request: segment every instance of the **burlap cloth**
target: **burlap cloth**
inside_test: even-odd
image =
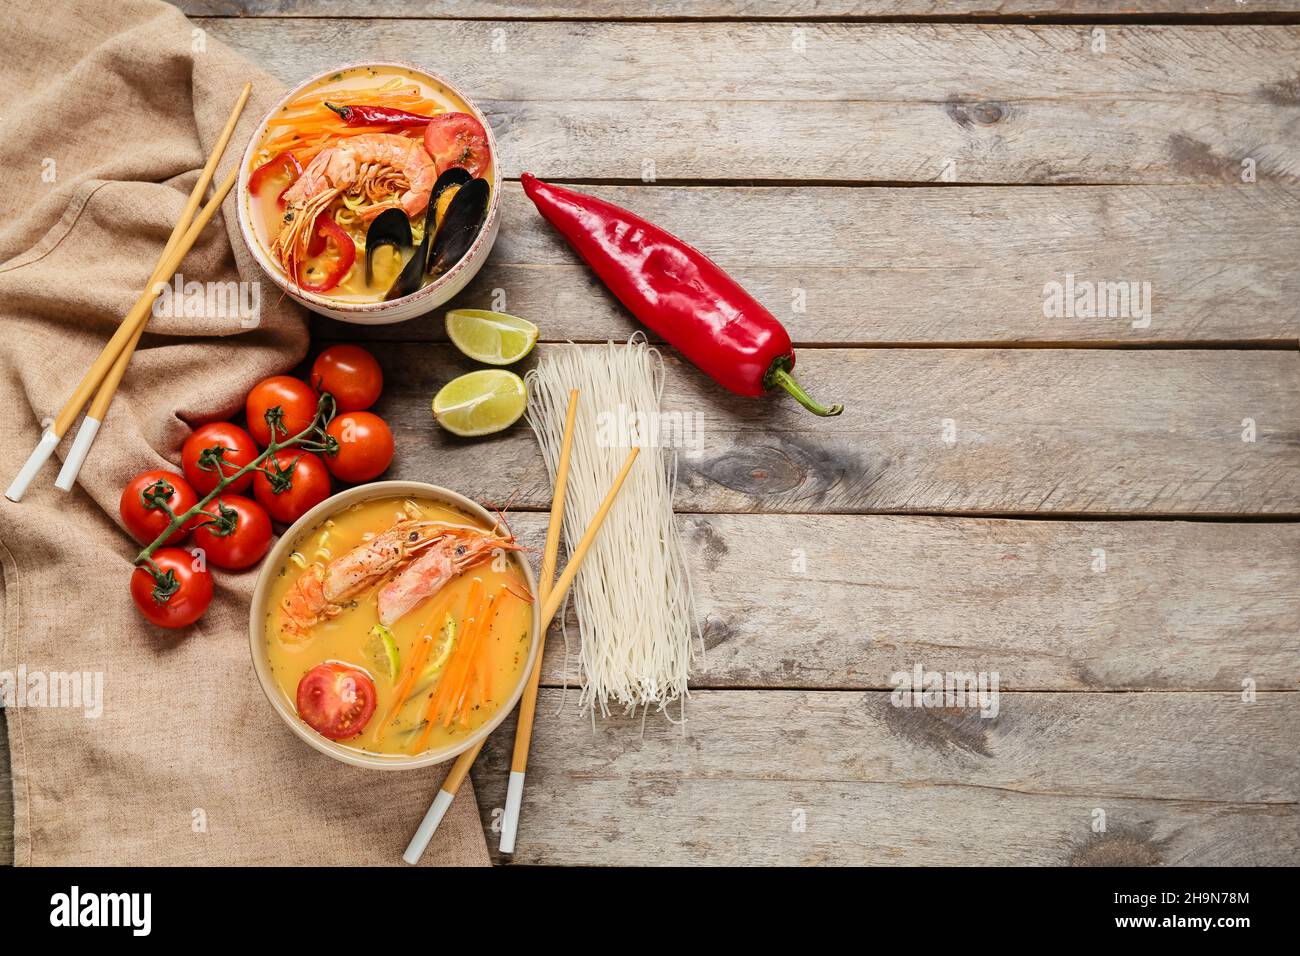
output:
[[[384,773],[350,768],[309,749],[281,724],[262,695],[249,660],[246,616],[255,573],[217,573],[215,603],[199,624],[181,633],[148,626],[133,608],[127,586],[135,547],[118,522],[118,497],[125,482],[141,469],[178,464],[180,446],[194,424],[233,414],[256,379],[291,368],[309,348],[304,316],[266,282],[259,326],[245,330],[231,317],[156,318],[132,363],[72,494],[52,489],[57,463],[48,464],[20,505],[0,500],[4,617],[0,672],[102,672],[104,704],[97,720],[69,707],[10,707],[6,712],[14,787],[17,864],[394,864],[442,779],[444,769]],[[281,92],[278,84],[195,27],[172,7],[150,0],[21,2],[7,6],[0,36],[0,73],[4,78],[0,203],[0,409],[0,484],[6,484],[141,290],[244,80],[256,87],[216,178],[237,163],[257,121]],[[233,196],[181,267],[186,280],[261,279],[239,238]],[[489,861],[472,789],[467,781],[424,859],[437,864],[485,864]]]

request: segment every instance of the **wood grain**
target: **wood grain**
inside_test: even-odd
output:
[[[805,349],[797,367],[805,387],[826,401],[843,401],[848,411],[835,419],[815,419],[789,399],[738,400],[666,351],[665,418],[689,428],[680,454],[676,509],[695,512],[894,512],[1087,514],[1300,515],[1300,356],[1278,351],[885,349],[875,350]],[[429,410],[433,394],[444,382],[476,366],[448,345],[385,343],[374,346],[388,383],[377,410],[392,425],[400,452],[388,476],[448,483],[469,494],[526,508],[544,508],[551,497],[533,435],[522,422],[488,440],[458,440],[436,426]],[[1244,419],[1255,421],[1256,441],[1242,441]],[[525,366],[546,350],[571,346],[540,345]]]
[[[1105,52],[1095,52],[1093,29],[1084,25],[668,23],[438,21],[434,29],[413,29],[406,20],[217,18],[200,21],[207,31],[291,85],[351,57],[371,55],[428,65],[464,88],[488,112],[499,139],[502,171],[514,178],[524,169],[545,177],[642,180],[651,163],[656,180],[752,180],[999,183],[1146,183],[1241,182],[1243,160],[1252,160],[1259,179],[1294,178],[1300,171],[1300,131],[1295,120],[1300,28],[1288,26],[1105,26]]]
[[[1172,694],[1000,694],[998,716],[985,720],[969,709],[897,709],[887,693],[699,692],[689,701],[685,731],[660,718],[616,717],[593,725],[552,689],[542,695],[515,862],[556,864],[751,864],[880,863],[903,864],[1295,864],[1300,858],[1299,766],[1293,740],[1300,695],[1268,694],[1246,704],[1236,695]],[[482,814],[489,834],[504,796],[511,733],[507,724],[490,739],[474,775]],[[1105,833],[1093,832],[1098,809],[1105,812]]]
[[[692,668],[691,687],[880,689],[894,687],[893,674],[919,663],[933,670],[998,672],[1003,689],[1045,691],[1294,689],[1300,686],[1300,525],[1125,521],[1121,522],[1029,521],[886,516],[688,515],[677,518],[697,599],[697,624],[704,649]],[[542,678],[552,687],[578,682],[578,629],[570,611],[568,656],[560,624],[552,626]],[[546,515],[531,512],[511,519],[512,527],[530,547],[541,549]]]
[[[1261,183],[1253,186],[1000,188],[744,188],[636,186],[586,187],[586,191],[635,211],[700,248],[724,267],[785,324],[796,344],[969,343],[1274,343],[1300,340],[1300,276],[1293,267],[1294,250],[1300,247],[1300,216],[1277,212],[1300,209],[1300,187]],[[503,190],[501,233],[486,267],[451,307],[491,308],[531,317],[540,324],[544,341],[597,341],[626,337],[635,322],[533,208],[516,182]],[[1080,284],[1120,280],[1149,285],[1150,318],[1044,317],[1045,286],[1066,281],[1069,274]],[[316,316],[313,331],[320,338],[446,339],[440,310],[428,319],[364,329]]]
[[[719,18],[763,19],[816,18],[960,17],[1084,16],[1234,16],[1300,11],[1296,0],[1252,0],[1247,8],[1238,0],[1052,0],[780,0],[654,0],[549,0],[545,4],[516,0],[370,0],[363,11],[367,17],[544,19],[569,17],[620,20]],[[254,16],[355,17],[359,10],[354,0],[178,0],[176,5],[193,16]]]

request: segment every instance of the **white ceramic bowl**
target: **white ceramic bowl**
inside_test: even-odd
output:
[[[353,63],[329,69],[310,78],[292,90],[273,107],[260,122],[243,155],[237,187],[237,204],[240,233],[250,253],[275,284],[287,295],[313,311],[346,322],[375,325],[395,323],[423,315],[448,302],[471,281],[486,260],[498,234],[500,223],[501,176],[498,147],[488,119],[458,88],[437,74],[409,64],[395,61]],[[327,296],[299,289],[290,280],[258,237],[252,225],[247,186],[253,157],[271,119],[291,100],[298,96],[308,87],[336,73],[365,66],[405,68],[432,84],[440,86],[464,103],[466,108],[482,125],[486,133],[492,159],[489,206],[483,226],[471,247],[462,259],[446,273],[414,293],[391,302],[361,303],[338,301]]]
[[[519,551],[508,555],[519,566],[532,598],[532,635],[527,659],[511,692],[494,716],[465,738],[450,746],[427,750],[414,756],[367,753],[321,736],[298,717],[294,706],[277,687],[270,671],[266,641],[267,596],[275,576],[303,535],[325,519],[358,502],[387,497],[412,497],[430,499],[461,511],[491,525],[497,519],[477,503],[453,491],[427,483],[411,481],[381,481],[354,487],[338,493],[310,510],[283,534],[263,561],[253,594],[250,609],[250,646],[254,668],[262,688],[273,709],[295,734],[318,751],[351,765],[384,770],[420,768],[444,762],[484,741],[516,706],[535,663],[540,629],[540,603],[536,598],[535,579],[527,561]]]

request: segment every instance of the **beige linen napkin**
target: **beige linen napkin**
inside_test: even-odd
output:
[[[78,672],[102,676],[102,715],[87,717],[86,708],[25,706],[6,709],[14,784],[15,859],[18,864],[395,864],[442,778],[443,769],[382,773],[347,767],[307,748],[277,720],[255,679],[247,646],[248,601],[255,573],[217,573],[215,603],[198,626],[172,633],[147,625],[134,609],[127,588],[135,548],[118,520],[118,494],[132,475],[146,468],[177,465],[180,446],[194,424],[234,414],[252,382],[300,362],[309,347],[304,316],[264,283],[257,326],[245,329],[238,315],[157,316],[130,367],[81,475],[81,487],[66,495],[52,489],[58,463],[49,463],[20,505],[0,500],[0,564],[3,568],[4,633],[0,645],[0,673],[13,677]],[[163,3],[22,0],[8,7],[0,40],[4,136],[0,138],[0,409],[0,486],[9,480],[143,287],[213,141],[246,79],[256,87],[217,176],[238,162],[255,125],[281,91],[273,82]],[[262,280],[238,236],[233,195],[180,268],[187,281]],[[426,856],[426,863],[487,864],[486,845],[468,782]]]

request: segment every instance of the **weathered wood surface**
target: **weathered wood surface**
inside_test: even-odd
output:
[[[631,186],[587,187],[587,191],[635,211],[690,241],[721,264],[785,324],[796,344],[1077,343],[1115,344],[1220,342],[1295,343],[1300,336],[1300,278],[1293,266],[1300,239],[1300,186],[1260,183],[1234,186],[1132,187],[820,188],[816,189]],[[597,341],[625,338],[635,323],[543,219],[515,182],[503,189],[501,233],[487,266],[452,306],[491,308],[536,318],[546,341]],[[1066,281],[1069,274],[1079,283],[1149,282],[1150,319],[1134,317],[1044,317],[1045,286]],[[428,319],[365,329],[318,317],[313,332],[324,338],[446,339],[440,311]]]
[[[369,0],[363,14],[368,17],[545,19],[549,18],[650,19],[733,18],[739,19],[936,17],[1113,16],[1215,16],[1224,17],[1300,11],[1297,0],[1218,0],[957,0],[820,0],[813,4],[777,0],[573,0],[540,3],[535,0]],[[356,17],[359,11],[355,0],[180,0],[175,4],[192,16],[251,16]]]
[[[697,623],[704,649],[692,672],[693,687],[878,689],[892,687],[892,675],[919,662],[931,670],[998,672],[1003,689],[1060,691],[1297,689],[1300,685],[1300,524],[1030,521],[886,516],[740,515],[679,515],[697,606]],[[552,625],[542,679],[551,685],[577,684],[577,621],[569,614],[571,653],[566,660],[561,626]],[[512,527],[528,545],[541,549],[546,515],[532,512],[511,518]]]
[[[515,862],[559,864],[1213,864],[1295,864],[1300,861],[1300,766],[1293,740],[1300,702],[1295,693],[1263,694],[1250,704],[1233,694],[1000,694],[998,716],[987,720],[971,709],[905,709],[892,706],[889,693],[697,692],[688,705],[685,731],[660,718],[616,717],[593,726],[554,690],[545,690],[539,708]],[[508,726],[489,740],[474,779],[490,846],[505,791],[512,735]],[[1105,813],[1105,832],[1094,832],[1099,810]]]
[[[1296,62],[1300,60],[1300,26],[1107,26],[1104,52],[1093,52],[1094,34],[1087,25],[671,23],[441,21],[417,30],[406,20],[217,18],[200,21],[208,31],[289,84],[372,50],[374,55],[426,65],[464,87],[489,115],[499,138],[501,170],[512,178],[525,169],[543,177],[642,180],[651,165],[656,179],[1007,183],[1148,183],[1241,182],[1243,160],[1253,161],[1258,178],[1295,178],[1300,169]]]
[[[894,512],[1094,514],[1300,514],[1300,357],[1286,351],[1162,350],[804,349],[799,358],[800,379],[817,396],[846,403],[847,411],[837,419],[815,419],[791,400],[737,400],[667,351],[663,410],[692,429],[679,456],[678,510],[702,512]],[[438,428],[430,416],[430,399],[443,382],[476,366],[448,345],[387,343],[374,346],[388,384],[377,410],[392,424],[400,450],[390,477],[440,481],[481,497],[537,509],[549,505],[549,485],[532,434],[523,422],[487,440],[464,441]],[[1256,441],[1243,442],[1243,420],[1255,421]],[[951,422],[953,444],[945,443],[945,422]],[[569,346],[539,345],[535,354]]]

